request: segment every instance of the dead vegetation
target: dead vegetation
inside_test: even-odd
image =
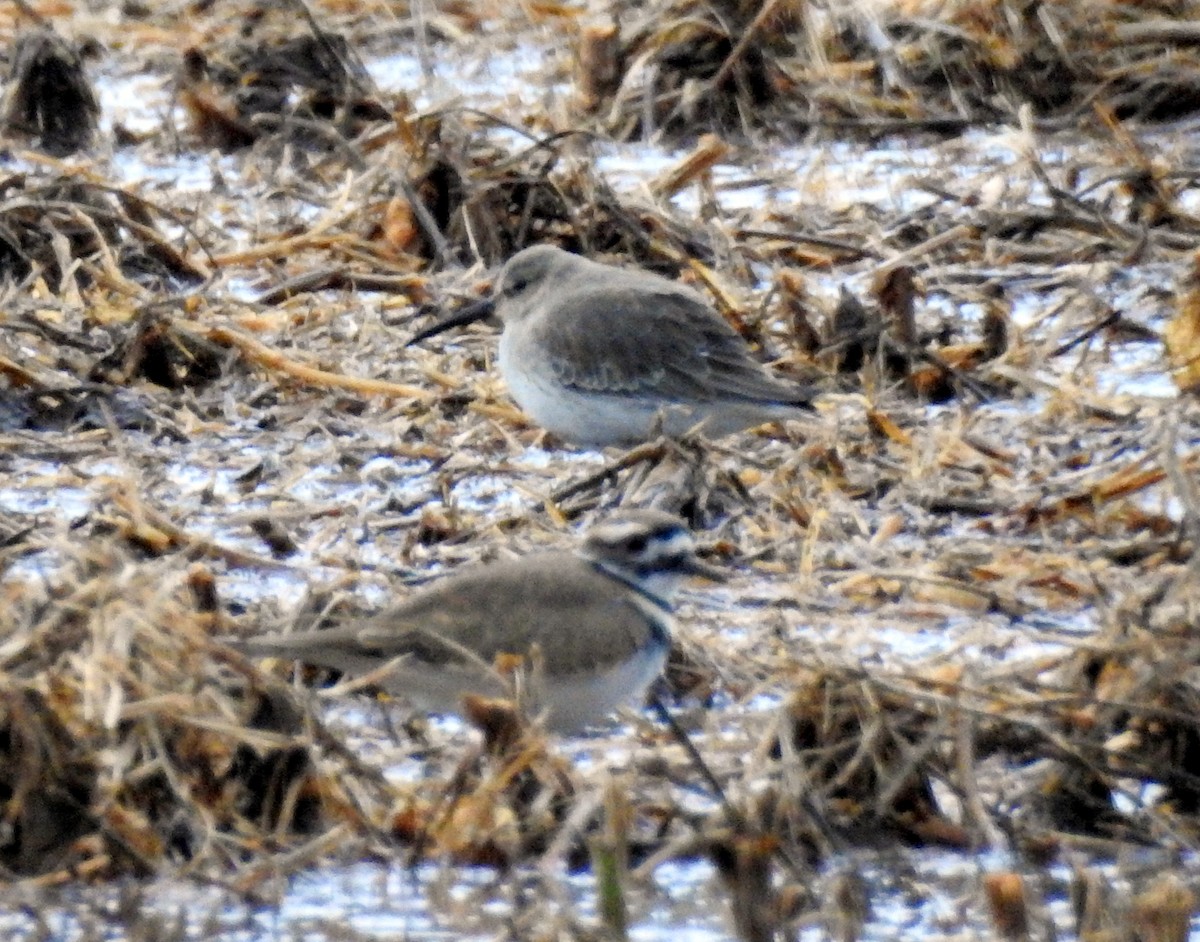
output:
[[[1200,104],[1200,72],[1191,51],[1200,43],[1194,3],[1103,2],[1089,6],[1085,16],[1076,2],[979,3],[973,0],[815,5],[796,0],[696,2],[689,0],[663,0],[650,4],[624,4],[578,30],[577,107],[617,138],[657,135],[689,139],[704,131],[789,137],[814,129],[875,134],[920,129],[953,133],[998,121],[1011,122],[1024,106],[1048,124],[1073,126],[1097,109],[1123,119],[1170,120],[1193,115]]]
[[[50,28],[43,27],[25,31],[16,37],[11,51],[8,81],[0,121],[7,133],[25,137],[41,150],[56,156],[71,154],[88,146],[96,132],[100,107],[85,71],[81,55]]]
[[[1194,111],[1190,5],[1105,4],[1083,17],[1075,4],[898,4],[852,15],[791,3],[689,5],[672,0],[609,25],[546,8],[538,14],[582,37],[570,107],[424,105],[374,87],[364,72],[374,7],[347,13],[312,4],[290,19],[247,9],[205,22],[174,54],[187,121],[171,146],[229,151],[212,192],[197,196],[106,179],[107,165],[34,159],[0,183],[0,485],[0,868],[23,887],[184,873],[248,897],[321,861],[375,858],[591,871],[608,930],[626,926],[631,898],[667,860],[711,860],[742,938],[769,939],[818,918],[840,939],[861,933],[875,890],[853,861],[904,846],[1006,851],[1014,869],[989,875],[974,895],[1004,937],[1025,938],[1046,922],[1047,865],[1068,863],[1079,936],[1182,939],[1196,905],[1194,878],[1174,861],[1200,843],[1199,544],[1200,540],[1196,171],[1147,143],[1146,124]],[[376,738],[313,707],[313,698],[213,640],[232,631],[345,618],[439,569],[501,552],[564,543],[566,531],[623,502],[652,502],[684,512],[738,578],[723,610],[691,606],[662,692],[680,728],[644,721],[597,740],[590,764],[494,703],[475,704],[475,732],[451,738],[417,718]],[[487,370],[492,340],[482,333],[397,355],[423,316],[486,291],[486,268],[540,240],[691,280],[780,370],[819,378],[829,393],[819,426],[762,430],[731,441],[652,443],[624,455],[582,460],[528,425]],[[780,195],[799,187],[795,165],[769,165],[749,141],[815,129],[958,131],[999,120],[1006,157],[958,172],[979,141],[937,143],[943,164],[904,174],[905,200],[839,200],[836,170],[797,196],[738,203],[727,167],[754,164],[754,185]],[[696,139],[644,186],[614,187],[598,136]],[[470,52],[453,25],[483,13],[453,8],[410,32],[446,57]],[[1133,357],[1176,385],[1177,397],[1112,390],[1112,380]],[[1108,886],[1098,862],[1148,848],[1159,862]],[[945,640],[920,656],[876,640],[896,631]],[[1087,146],[1049,131],[1089,114]],[[32,143],[53,152],[43,108]],[[149,10],[127,13],[146,34],[159,27]],[[545,23],[494,20],[540,37]]]

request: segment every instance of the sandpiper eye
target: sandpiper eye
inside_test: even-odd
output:
[[[648,542],[646,536],[637,536],[629,539],[627,545],[629,551],[633,553],[641,553],[646,549]]]
[[[509,297],[523,292],[529,283],[528,279],[520,276],[514,276],[507,280],[502,287],[502,294]]]

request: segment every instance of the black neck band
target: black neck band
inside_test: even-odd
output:
[[[628,577],[618,569],[605,565],[602,561],[591,559],[590,564],[597,570],[621,583],[647,600],[667,614],[673,613],[674,609],[672,604],[662,597],[652,592],[643,584]]]

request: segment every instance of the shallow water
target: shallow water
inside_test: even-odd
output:
[[[186,882],[153,880],[140,884],[27,892],[12,888],[0,892],[0,930],[15,942],[86,940],[185,942],[207,939],[235,942],[415,939],[493,940],[510,932],[512,894],[544,891],[546,879],[555,884],[567,923],[583,926],[595,923],[593,887],[587,875],[550,878],[517,874],[502,878],[489,871],[457,868],[451,873],[431,864],[412,869],[397,862],[321,866],[285,882],[266,881],[257,891],[276,902],[246,903],[219,889]],[[864,942],[889,942],[898,938],[938,940],[993,939],[978,889],[985,874],[1012,869],[1003,855],[982,855],[968,862],[960,855],[906,852],[879,857],[864,855],[836,861],[817,880],[821,890],[840,874],[855,873],[868,889],[871,910],[859,937]],[[642,942],[664,939],[713,942],[730,938],[728,921],[709,889],[715,877],[709,864],[664,864],[657,868],[652,885],[631,888],[629,938]],[[1069,868],[1061,866],[1028,879],[1042,901],[1032,909],[1035,927],[1074,939]],[[818,919],[797,932],[802,942],[820,942],[829,938],[827,926]],[[1099,870],[1117,887],[1124,883],[1112,867]],[[436,897],[441,915],[429,914],[422,903]]]
[[[412,869],[398,861],[326,863],[261,889],[271,902],[253,906],[221,890],[170,877],[122,887],[73,886],[56,892],[13,883],[0,892],[0,932],[14,939],[226,939],[239,942],[285,939],[493,939],[513,933],[514,897],[542,878],[569,919],[595,924],[595,889],[590,875],[511,873],[423,865]],[[761,167],[725,164],[713,174],[719,204],[726,211],[767,206],[790,210],[817,203],[826,211],[871,207],[916,214],[938,202],[921,181],[954,154],[958,185],[997,195],[1012,183],[1006,174],[1024,158],[1024,137],[999,131],[946,143],[822,144],[783,147],[761,158],[795,173],[793,187],[761,182]],[[907,619],[902,608],[864,619],[871,624],[850,640],[821,624],[820,612],[787,613],[787,629],[806,643],[863,660],[922,661],[938,656],[991,663],[1060,654],[1066,641],[1095,630],[1092,618],[1047,611],[1020,623],[1001,617],[935,614]],[[871,889],[872,913],[862,937],[869,940],[990,938],[978,888],[981,873],[1014,865],[1003,857],[907,851],[883,855],[855,854],[829,866],[859,870]],[[261,554],[263,546],[244,525],[251,516],[279,506],[280,492],[244,493],[237,478],[251,466],[271,459],[248,433],[246,439],[191,437],[207,453],[203,468],[163,449],[158,480],[187,509],[186,528],[230,548]],[[323,462],[326,449],[306,445],[302,433],[287,443],[306,470],[286,481],[286,500],[309,506],[368,508],[421,501],[434,492],[432,463],[386,455],[369,457],[355,471]],[[480,96],[567,94],[563,85],[533,92],[519,86],[539,68],[544,49],[520,45],[496,50],[484,63],[440,58],[428,80],[413,55],[400,51],[369,60],[368,71],[382,90],[410,90],[419,106],[428,107]],[[659,865],[648,883],[631,887],[631,938],[648,942],[729,938],[726,904],[710,864],[683,860]],[[102,509],[106,479],[134,479],[146,469],[126,467],[119,456],[95,454],[64,464],[36,457],[14,456],[0,483],[0,511],[54,518],[64,526]],[[218,178],[236,181],[241,171],[235,158],[183,153],[166,156],[142,148],[114,153],[110,169],[123,182],[147,181],[183,193],[208,191]],[[1159,344],[1099,344],[1089,364],[1101,389],[1135,397],[1176,398]],[[221,587],[231,600],[295,602],[343,548],[318,541],[274,569],[226,574]],[[145,134],[182,118],[160,76],[109,76],[99,82],[107,120]],[[744,585],[704,595],[727,644],[743,644],[759,629],[757,613],[747,610],[748,595],[763,609],[796,596],[793,586]],[[513,487],[514,473],[458,476],[445,487],[446,502],[501,516],[527,510],[536,498]],[[603,145],[597,165],[618,191],[632,192],[678,161],[680,154],[645,144]],[[419,766],[396,763],[372,711],[335,703],[327,707],[363,757],[400,781],[420,774]],[[1130,267],[1127,290],[1102,299],[1157,330],[1169,310],[1163,296],[1176,274],[1160,266]],[[531,449],[518,460],[529,471],[568,468],[571,475],[595,471],[602,459],[594,454]],[[1055,296],[1034,284],[1012,292],[1013,322],[1019,330],[1037,331]],[[586,740],[562,746],[582,770],[602,771],[629,761],[621,749]],[[1000,419],[1007,410],[1035,415],[1045,408],[1062,369],[1058,364],[1033,370],[1048,390],[988,407]],[[357,545],[353,563],[360,571],[393,571],[395,543],[377,532]],[[934,291],[922,313],[926,319],[953,318],[960,329],[978,322],[981,307],[945,304]],[[1062,939],[1072,937],[1064,869],[1051,873],[1051,913]],[[778,694],[765,692],[732,706],[730,723],[765,716],[778,706]],[[860,289],[869,276],[815,273],[814,290],[831,298],[843,282]],[[49,553],[21,559],[4,576],[19,579],[55,562]],[[691,188],[672,201],[681,214],[696,214],[702,206]],[[298,200],[279,214],[305,220],[321,211]],[[1041,157],[1053,167],[1070,158],[1070,145],[1058,143]],[[472,735],[450,719],[433,725],[439,736]],[[358,588],[370,602],[381,600],[382,585],[365,580]],[[257,286],[232,280],[223,289],[250,298]],[[215,224],[237,232],[243,220],[232,210]],[[1047,205],[1047,196],[1038,185],[1027,186],[1030,205]],[[801,939],[825,938],[822,926],[804,926]],[[441,493],[426,505],[444,508]]]

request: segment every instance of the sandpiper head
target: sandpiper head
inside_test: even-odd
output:
[[[691,532],[684,521],[673,515],[659,510],[642,509],[623,511],[593,526],[587,533],[580,550],[582,556],[621,580],[641,588],[669,603],[682,581],[689,576],[700,575],[715,581],[722,581],[725,573],[701,560],[696,554],[696,544]]]
[[[451,329],[498,316],[503,320],[519,318],[532,309],[528,302],[542,287],[553,284],[574,264],[584,260],[553,245],[544,244],[527,248],[514,255],[502,268],[492,296],[469,304],[417,332],[405,344],[410,346]]]
[[[527,248],[517,253],[504,265],[495,287],[494,300],[499,315],[506,321],[514,314],[519,315],[530,309],[528,300],[540,290],[553,284],[560,278],[568,273],[570,268],[582,259],[553,245],[543,244]]]

